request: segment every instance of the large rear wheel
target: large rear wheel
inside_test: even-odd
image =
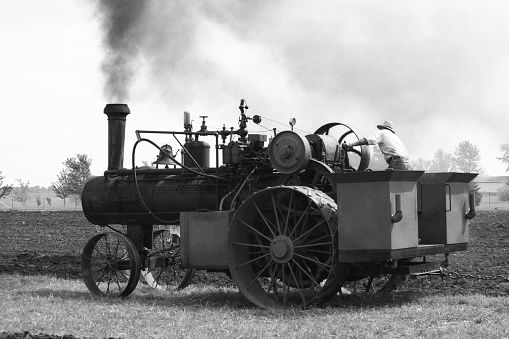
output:
[[[234,281],[241,292],[253,303],[263,308],[304,307],[310,304],[320,292],[324,281],[328,279],[333,265],[336,242],[335,238],[337,226],[335,211],[337,206],[334,201],[321,191],[299,186],[293,187],[280,186],[265,189],[253,195],[242,204],[232,219],[228,240],[228,266]]]

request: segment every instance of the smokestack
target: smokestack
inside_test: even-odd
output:
[[[115,170],[123,168],[124,148],[125,134],[126,116],[131,113],[127,105],[128,104],[107,104],[103,111],[108,117],[108,170]]]

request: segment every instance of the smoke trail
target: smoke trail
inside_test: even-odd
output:
[[[103,34],[103,43],[105,50],[105,56],[101,66],[101,70],[105,76],[104,92],[109,101],[124,102],[129,98],[129,89],[135,75],[135,69],[139,62],[140,46],[140,42],[143,38],[141,22],[146,12],[149,2],[147,1],[113,0],[99,0],[97,3],[97,15],[100,21]]]

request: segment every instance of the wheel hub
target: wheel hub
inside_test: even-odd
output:
[[[288,237],[284,235],[279,235],[274,238],[271,242],[270,247],[270,253],[273,260],[279,263],[287,263],[293,257],[294,251],[294,246],[292,240]]]

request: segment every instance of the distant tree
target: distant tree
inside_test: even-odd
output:
[[[431,165],[431,161],[427,160],[422,159],[424,158],[419,158],[418,160],[414,160],[410,161],[410,167],[414,170],[420,170],[427,171],[429,170]]]
[[[80,196],[75,195],[71,195],[69,198],[72,203],[74,203],[74,207],[77,208],[78,204],[79,202],[80,204],[81,200]]]
[[[86,154],[77,154],[77,156],[73,158],[69,158],[63,163],[65,167],[58,177],[58,182],[52,183],[54,192],[61,198],[64,200],[64,207],[65,205],[65,198],[72,197],[76,205],[81,199],[81,194],[85,184],[92,176],[90,169],[92,161]]]
[[[431,161],[430,169],[428,169],[432,172],[447,172],[453,170],[454,165],[453,162],[453,158],[452,156],[449,152],[445,152],[441,149],[439,149],[434,153],[433,158]]]
[[[6,177],[2,176],[2,171],[0,171],[0,199],[5,197],[10,194],[13,188],[13,185],[3,185],[3,179]]]
[[[475,173],[484,172],[480,165],[480,161],[481,157],[479,148],[468,141],[463,141],[458,144],[452,156],[454,167],[454,169],[463,172],[471,173]],[[480,187],[476,181],[469,182],[469,193],[475,195],[475,202],[477,206],[480,204],[483,195],[480,192]]]
[[[56,182],[52,182],[52,188],[56,195],[63,200],[64,206],[65,208],[66,204],[66,199],[71,195],[68,175],[66,170],[64,168],[57,177],[57,181]]]
[[[497,189],[497,196],[500,202],[501,201],[509,201],[509,186],[507,185],[504,186]]]
[[[81,196],[85,183],[93,177],[90,171],[90,168],[92,161],[86,154],[77,154],[76,158],[69,158],[63,163],[68,170],[68,174],[69,180],[70,190],[73,195]]]
[[[42,200],[40,195],[38,194],[36,195],[35,196],[36,202],[39,207],[42,203]]]
[[[26,183],[23,183],[21,179],[16,179],[17,182],[18,180],[19,186],[14,189],[14,201],[20,202],[24,207],[28,199],[30,198],[28,195],[30,189],[28,180]]]
[[[503,144],[501,145],[500,146],[500,151],[504,152],[503,153],[502,157],[496,159],[500,160],[507,166],[506,171],[509,171],[509,144]]]
[[[46,200],[49,206],[51,206],[52,202],[51,198],[47,197],[46,196]]]
[[[452,162],[455,170],[458,170],[462,172],[473,173],[479,173],[484,172],[480,165],[481,156],[479,148],[468,141],[461,141],[458,145],[452,155]]]

